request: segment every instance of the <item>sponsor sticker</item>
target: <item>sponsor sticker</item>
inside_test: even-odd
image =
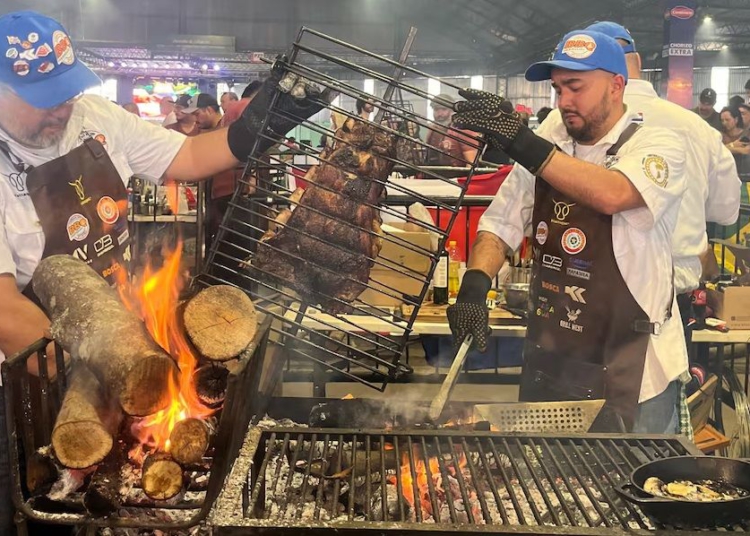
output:
[[[132,257],[131,254],[131,247],[132,246],[128,245],[125,250],[123,254],[123,258],[126,262],[130,262]]]
[[[536,316],[548,319],[551,315],[555,313],[555,309],[553,305],[550,304],[546,297],[540,296],[538,299],[539,302],[536,309]]]
[[[582,325],[576,323],[581,313],[581,309],[572,309],[566,306],[566,312],[567,320],[560,320],[559,325],[561,328],[566,329],[579,333],[583,333],[584,329]]]
[[[107,268],[102,271],[102,275],[105,279],[119,270],[121,269],[121,265],[117,262],[114,262],[111,266]]]
[[[54,69],[55,67],[54,63],[50,61],[45,61],[40,64],[40,65],[37,70],[41,73],[44,74],[48,73]]]
[[[593,54],[597,46],[595,40],[590,36],[583,34],[576,34],[568,39],[564,44],[562,49],[562,53],[574,59],[583,59],[587,58]]]
[[[13,65],[13,69],[16,74],[20,76],[25,76],[29,73],[30,67],[28,62],[24,60],[16,60]]]
[[[542,255],[542,267],[557,271],[561,271],[562,266],[563,262],[562,258],[553,255],[547,254]]]
[[[590,276],[591,276],[590,272],[589,272],[575,268],[570,268],[570,267],[566,269],[567,275],[581,279],[586,280],[590,280]]]
[[[546,242],[549,234],[548,226],[546,222],[540,221],[537,226],[536,233],[536,239],[539,244],[543,246]]]
[[[5,54],[6,58],[12,59],[16,59],[19,55],[19,53],[17,49],[13,47],[7,49]]]
[[[573,301],[579,303],[586,304],[583,294],[585,293],[586,289],[581,287],[575,286],[568,286],[566,285],[564,290],[565,294],[569,296]]]
[[[555,204],[554,205],[554,210],[555,218],[551,219],[552,223],[565,226],[569,225],[569,222],[565,221],[570,214],[570,210],[576,203],[567,203],[553,200]]]
[[[90,230],[89,220],[81,214],[77,213],[70,216],[67,222],[67,231],[70,241],[83,241],[88,237]]]
[[[542,281],[541,284],[542,289],[548,290],[553,292],[555,293],[559,293],[561,288],[557,285],[546,281]]]
[[[21,40],[18,37],[14,36],[6,36],[7,40],[9,45],[20,44],[21,44]]]
[[[28,38],[27,38],[30,43],[36,43],[39,39],[39,37],[38,33],[34,32],[30,33],[29,32]]]
[[[569,228],[562,234],[561,244],[564,251],[571,255],[576,255],[583,251],[586,245],[586,236],[579,228]]]
[[[53,51],[49,44],[45,43],[37,47],[36,51],[36,55],[38,58],[42,58],[47,56],[51,53],[53,52]]]
[[[73,251],[73,256],[78,259],[89,264],[93,261],[88,257],[88,244],[85,244],[80,247],[76,248],[74,252]]]
[[[112,225],[119,219],[120,213],[116,202],[110,196],[104,196],[97,202],[97,213],[102,221],[107,224]]]
[[[94,249],[98,257],[100,257],[106,253],[114,249],[114,242],[111,235],[107,234],[97,240],[94,244]]]
[[[643,169],[646,176],[659,187],[666,187],[669,177],[669,168],[665,159],[658,155],[647,155],[642,162]]]
[[[34,49],[29,49],[21,52],[19,55],[20,58],[28,61],[32,61],[37,59],[37,57]]]
[[[91,197],[86,196],[84,187],[83,182],[83,177],[81,174],[75,181],[67,183],[72,187],[73,187],[80,201],[80,205],[84,205],[91,201]]]
[[[118,245],[121,245],[129,239],[129,233],[128,229],[125,229],[117,238]]]
[[[58,64],[72,65],[75,61],[75,57],[70,39],[66,33],[60,30],[56,30],[53,34],[52,39],[53,44],[52,44]]]

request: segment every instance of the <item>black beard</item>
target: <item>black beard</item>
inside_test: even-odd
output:
[[[597,108],[592,113],[588,119],[579,116],[584,121],[581,127],[575,128],[565,124],[567,133],[576,141],[583,143],[592,142],[598,138],[601,133],[598,132],[609,116],[612,108],[604,97]],[[562,109],[561,113],[565,113]]]

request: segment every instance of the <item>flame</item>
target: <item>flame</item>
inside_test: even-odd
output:
[[[144,271],[141,285],[128,281],[124,271],[118,271],[120,297],[127,308],[142,318],[151,337],[176,360],[180,373],[178,382],[170,381],[168,388],[170,403],[168,407],[137,422],[133,427],[133,434],[146,446],[159,450],[169,451],[169,437],[176,423],[188,418],[206,419],[215,411],[205,407],[198,397],[192,380],[197,360],[180,324],[177,313],[180,295],[187,278],[181,270],[182,241],[178,240],[174,250],[165,252],[163,266],[156,270],[149,264]]]

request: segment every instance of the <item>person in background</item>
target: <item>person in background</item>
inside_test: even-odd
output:
[[[723,130],[719,113],[717,113],[714,107],[717,100],[716,92],[711,88],[706,88],[700,93],[699,100],[699,105],[692,110],[699,115],[714,128],[720,132],[724,131]]]
[[[356,100],[355,106],[357,115],[364,120],[369,121],[371,115],[374,111],[375,107],[371,101],[360,98]]]
[[[202,131],[211,131],[219,128],[222,117],[219,104],[212,95],[205,93],[201,93],[192,97],[189,101],[187,106],[182,112],[186,114],[192,114],[195,118],[196,125]]]
[[[455,103],[455,99],[447,94],[439,94],[432,99],[431,105],[436,126],[429,130],[426,143],[430,146],[427,151],[427,165],[436,166],[467,167],[476,157],[477,149],[468,144],[472,141],[459,129],[452,127],[452,119],[454,112],[451,106]],[[466,139],[466,143],[462,143],[462,139]]]
[[[284,143],[285,146],[290,149],[296,150],[300,149],[300,145],[296,142],[296,138],[292,136],[289,137],[287,137],[285,142]]]
[[[200,129],[196,122],[196,118],[193,114],[185,112],[185,109],[189,107],[191,99],[191,95],[185,94],[180,96],[179,96],[174,105],[175,122],[166,126],[167,129],[176,131],[188,136],[196,136],[200,133]]]
[[[166,127],[177,122],[177,120],[174,111],[175,101],[172,97],[166,97],[161,99],[159,103],[160,111],[160,115],[164,116],[164,119],[162,123],[162,126]]]
[[[723,138],[724,143],[734,157],[738,173],[743,180],[748,180],[750,173],[750,137],[739,108],[737,107],[724,107],[720,114],[722,123],[724,127]]]
[[[743,122],[747,130],[750,125],[750,104],[739,104],[738,108],[742,117]]]
[[[222,112],[226,113],[228,108],[230,104],[239,100],[239,98],[236,93],[232,92],[233,91],[229,91],[222,94],[220,98],[220,104]]]
[[[729,107],[738,107],[743,104],[745,103],[745,101],[744,97],[739,95],[735,95],[730,98],[727,105]]]
[[[262,86],[262,82],[258,80],[254,80],[247,85],[243,92],[239,101],[229,103],[222,119],[222,126],[228,126],[238,119],[242,114],[247,106]]]
[[[122,107],[129,112],[141,118],[141,114],[138,105],[135,103],[131,102],[129,103],[125,103]]]
[[[545,121],[549,114],[552,110],[552,108],[548,107],[544,107],[540,108],[536,115],[538,122],[540,125]]]

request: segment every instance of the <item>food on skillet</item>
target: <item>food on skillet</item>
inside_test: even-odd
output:
[[[650,477],[645,482],[643,488],[646,492],[658,497],[662,497],[680,500],[700,502],[708,502],[732,500],[750,496],[750,491],[721,481],[701,480],[695,482],[683,480],[679,480],[666,483],[655,477]]]

